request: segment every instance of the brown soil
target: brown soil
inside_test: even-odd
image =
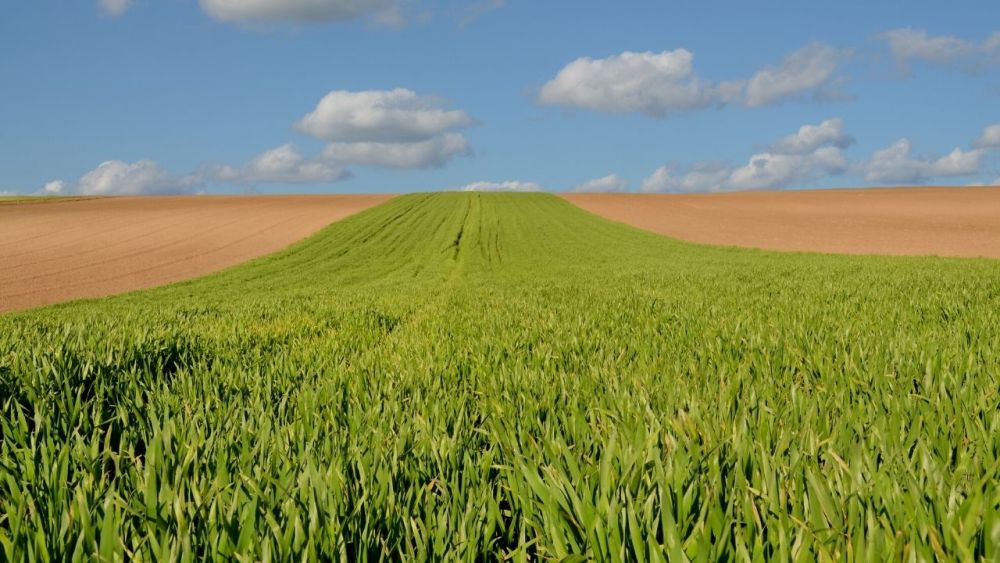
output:
[[[187,279],[215,271],[282,249],[331,223],[391,198],[385,195],[351,195],[343,196],[251,196],[129,197],[54,201],[29,205],[0,205],[0,313],[80,298],[100,297]]]
[[[852,254],[927,255],[1000,258],[1000,187],[949,188],[904,188],[858,189],[682,195],[564,194],[566,199],[584,209],[613,220],[676,238],[695,242],[790,251],[810,251]]]

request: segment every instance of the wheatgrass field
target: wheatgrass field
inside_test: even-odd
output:
[[[75,302],[0,316],[0,559],[13,561],[376,560],[548,561],[997,560],[1000,549],[1000,263],[990,260],[819,255],[712,247],[680,242],[602,219],[549,194],[440,193],[403,196],[352,216],[283,251],[200,279],[105,299]]]

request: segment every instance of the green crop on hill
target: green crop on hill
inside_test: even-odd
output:
[[[480,559],[719,560],[997,560],[1000,554],[1000,263],[992,261],[828,256],[713,248],[677,242],[605,221],[547,195],[442,194],[405,196],[345,220],[282,253],[199,280],[104,300],[74,303],[0,318],[0,559],[283,560]]]
[[[14,195],[10,196],[0,196],[0,205],[11,204],[22,204],[45,203],[84,199],[92,199],[85,196],[27,196]]]

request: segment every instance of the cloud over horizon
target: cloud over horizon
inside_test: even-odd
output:
[[[324,96],[316,108],[293,126],[302,132],[328,142],[318,156],[304,156],[291,142],[262,152],[241,165],[209,163],[187,176],[171,175],[152,160],[142,160],[132,164],[116,160],[104,162],[75,182],[54,181],[48,183],[36,193],[49,194],[69,193],[80,194],[121,195],[192,193],[196,188],[211,182],[244,185],[267,184],[319,184],[336,182],[353,177],[346,165],[401,169],[441,168],[455,157],[472,155],[472,148],[465,136],[450,130],[470,126],[474,122],[464,111],[444,109],[437,98],[422,96],[404,88],[386,91],[334,91]]]
[[[518,181],[513,181],[494,182],[484,181],[474,182],[456,189],[459,191],[514,192],[535,192],[544,191],[543,187],[537,183]]]
[[[920,156],[912,156],[912,143],[908,138],[902,138],[885,148],[876,151],[869,160],[860,166],[860,170],[864,175],[866,181],[884,184],[922,184],[937,178],[969,176],[979,173],[985,151],[978,149],[967,151],[956,148],[946,155],[938,157]]]
[[[49,182],[36,193],[43,195],[139,195],[184,194],[193,193],[204,183],[198,175],[178,176],[169,173],[152,160],[142,160],[132,163],[116,160],[101,162],[95,169],[84,174],[76,182],[67,182],[59,180]]]
[[[1000,146],[1000,123],[989,124],[973,140],[945,146],[933,145],[937,154],[921,154],[918,150],[932,126],[919,112],[907,114],[913,130],[889,145],[870,146],[850,159],[848,150],[855,142],[839,117],[810,123],[766,144],[752,137],[754,128],[773,116],[781,124],[788,116],[773,107],[790,102],[820,102],[841,99],[846,70],[856,70],[881,50],[883,72],[886,49],[901,68],[922,63],[973,72],[1000,61],[1000,32],[981,33],[973,38],[889,25],[883,33],[866,37],[879,41],[856,58],[848,38],[843,45],[815,41],[759,59],[754,65],[721,77],[706,77],[696,69],[695,53],[685,48],[622,52],[601,58],[557,55],[565,63],[538,91],[535,102],[611,114],[635,114],[660,118],[684,112],[728,107],[714,117],[706,113],[679,121],[682,125],[717,132],[718,137],[698,136],[708,143],[727,136],[754,150],[732,151],[723,142],[697,162],[664,164],[659,155],[683,142],[685,133],[649,120],[633,130],[623,130],[630,122],[601,118],[587,124],[592,139],[608,140],[608,147],[636,135],[632,148],[611,147],[617,153],[609,167],[637,180],[643,177],[612,162],[628,162],[647,175],[637,189],[645,191],[699,191],[775,189],[812,184],[839,174],[853,183],[920,184],[940,179],[976,176],[965,181],[982,183],[997,174],[992,160]],[[294,138],[241,147],[248,160],[209,161],[185,176],[170,173],[153,160],[107,160],[75,180],[50,182],[40,189],[45,193],[188,193],[209,184],[323,184],[347,179],[360,169],[423,170],[440,186],[462,182],[434,172],[463,157],[481,156],[488,167],[528,146],[509,141],[524,133],[517,116],[488,114],[496,108],[469,96],[469,108],[456,107],[446,98],[407,88],[331,90],[324,84],[311,105],[277,109],[278,119],[309,139]],[[399,8],[403,0],[198,0],[205,12],[225,21],[340,21],[375,16]],[[629,191],[629,182],[616,173],[586,181],[550,171],[535,172],[551,188],[579,191]],[[885,142],[899,138],[878,133],[893,125],[870,119],[872,108],[855,109],[853,104],[841,108],[860,136]],[[604,158],[596,143],[574,145],[574,131],[551,133],[553,150],[592,151],[582,158]],[[506,0],[478,0],[451,13],[475,16],[507,6]],[[140,5],[132,0],[97,0],[97,6],[105,15],[118,16]],[[474,182],[483,189],[521,190],[542,187],[531,182]],[[896,104],[904,85],[896,84],[893,89],[865,95],[883,96],[882,105]],[[480,137],[471,110],[491,116],[490,131]],[[531,165],[543,169],[560,159],[548,159],[543,146]],[[980,76],[953,76],[965,89]],[[159,147],[156,160],[171,161],[170,148]],[[491,151],[477,153],[472,146],[489,139]],[[92,163],[121,149],[113,147],[97,154]],[[266,114],[271,108],[258,104],[250,115]],[[773,108],[752,118],[748,108]],[[18,183],[38,186],[48,175]],[[538,76],[538,67],[524,70],[530,81]],[[968,99],[957,111],[979,108]],[[99,25],[111,28],[112,22],[94,16]],[[421,187],[419,178],[405,188]],[[374,171],[372,182],[383,181]],[[69,179],[79,171],[61,174]]]
[[[624,192],[628,191],[628,181],[615,174],[611,174],[606,176],[590,180],[574,186],[571,191],[580,193],[591,192]]]
[[[50,181],[34,193],[37,195],[168,195],[193,194],[211,182],[244,185],[271,183],[297,184],[320,183],[331,183],[349,178],[351,173],[338,164],[319,157],[309,158],[304,156],[290,143],[260,153],[243,165],[205,164],[192,174],[178,175],[170,173],[153,160],[146,159],[131,163],[118,160],[105,161],[73,182],[60,180]]]
[[[201,170],[201,175],[207,179],[223,182],[241,184],[274,183],[301,184],[312,183],[327,183],[339,181],[350,177],[350,173],[341,166],[323,158],[306,158],[290,143],[260,153],[244,165],[237,167],[226,165],[210,165]]]
[[[773,143],[767,151],[752,155],[744,166],[737,166],[716,162],[699,162],[687,167],[665,165],[660,167],[644,180],[641,186],[642,192],[686,192],[733,191],[763,189],[784,189],[795,183],[809,181],[846,172],[850,168],[842,150],[853,142],[852,138],[843,133],[843,121],[836,117],[816,125],[801,126],[798,131]]]

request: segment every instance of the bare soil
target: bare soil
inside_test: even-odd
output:
[[[562,194],[565,199],[584,209],[612,220],[683,240],[711,244],[791,251],[809,251],[846,254],[923,255],[1000,258],[1000,187],[933,188],[912,188],[853,189],[684,195],[650,194]]]
[[[23,205],[0,205],[0,312],[24,309],[80,298],[100,297],[174,282],[214,272],[284,248],[331,223],[391,198],[387,195],[316,196],[236,196],[130,197],[65,200]]]

